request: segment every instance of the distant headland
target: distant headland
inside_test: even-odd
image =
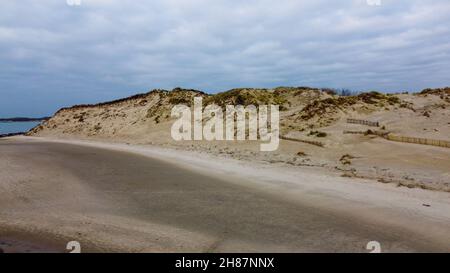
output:
[[[26,117],[15,117],[11,118],[0,118],[0,122],[27,122],[40,121],[44,121],[50,119],[50,117],[31,118]]]

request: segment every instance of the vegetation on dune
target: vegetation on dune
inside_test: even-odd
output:
[[[352,163],[352,159],[355,159],[355,157],[349,154],[346,154],[342,156],[339,161],[342,163],[340,164],[347,165],[351,165]]]
[[[442,88],[430,89],[432,88],[425,89],[418,94],[421,95],[450,95],[450,87],[444,87],[446,88]]]
[[[433,95],[438,96],[443,100],[448,103],[450,103],[450,87],[444,87],[446,88],[428,89],[424,89],[421,93],[417,94],[420,96],[424,96]]]
[[[287,103],[287,99],[282,95],[282,91],[278,89],[278,92],[271,91],[267,89],[249,89],[244,88],[240,89],[232,89],[232,90],[216,94],[208,97],[204,102],[206,105],[211,104],[215,104],[224,107],[227,105],[245,105],[243,106],[253,105],[257,106],[262,105],[280,105],[281,110],[283,110],[285,106],[283,105]]]
[[[314,117],[322,115],[329,113],[335,113],[339,110],[345,111],[345,109],[358,103],[373,105],[384,106],[386,103],[392,105],[401,103],[401,100],[397,96],[383,94],[375,91],[366,93],[362,93],[355,96],[336,96],[319,100],[316,100],[304,107],[301,113],[303,114],[299,117],[303,120],[308,120]]]
[[[293,95],[295,96],[300,95],[306,92],[311,91],[319,92],[321,90],[317,88],[305,87],[278,87],[274,89],[274,93],[280,95]]]
[[[203,96],[203,107],[214,104],[224,107],[228,105],[253,105],[257,106],[264,105],[279,105],[283,115],[280,123],[282,132],[311,130],[331,125],[343,116],[353,112],[368,114],[373,111],[382,110],[390,110],[392,106],[414,110],[410,103],[401,99],[401,95],[385,94],[374,91],[363,93],[357,93],[347,89],[339,89],[300,87],[278,87],[271,89],[243,88],[234,89],[216,94],[208,94],[198,90],[177,88],[171,91],[156,89],[150,92],[136,95],[118,100],[96,104],[78,105],[58,111],[56,115],[61,116],[60,120],[52,119],[41,128],[37,128],[36,131],[53,128],[56,124],[61,128],[70,121],[75,121],[75,126],[85,126],[90,123],[91,118],[100,117],[102,121],[111,120],[117,118],[125,119],[127,115],[136,112],[136,118],[132,124],[142,121],[150,120],[156,123],[161,123],[167,121],[171,118],[171,110],[174,105],[182,104],[191,107],[193,106],[194,97]],[[449,98],[450,87],[440,89],[426,89],[417,95],[425,96],[429,94],[434,94]],[[320,137],[326,137],[326,133],[313,136]],[[98,113],[94,111],[97,107],[101,109]]]
[[[202,91],[191,89],[186,89],[176,88],[171,91],[166,90],[162,89],[155,89],[149,92],[135,95],[120,99],[94,104],[87,104],[75,105],[71,107],[61,108],[55,115],[63,111],[87,108],[91,108],[108,106],[120,104],[133,101],[139,101],[139,105],[145,106],[148,101],[148,98],[152,96],[158,95],[163,98],[165,97],[174,98],[179,97],[181,98],[187,94],[203,95],[201,96],[208,95]]]
[[[167,119],[170,117],[170,113],[173,106],[181,104],[191,107],[193,104],[194,97],[199,96],[203,97],[208,96],[206,93],[197,90],[191,89],[186,89],[176,88],[171,91],[166,91],[160,94],[157,103],[148,109],[146,118],[154,118],[155,123],[160,123],[163,119]]]
[[[310,131],[308,135],[308,136],[312,136],[321,137],[319,138],[327,137],[327,133],[319,131]]]
[[[174,105],[183,104],[188,106],[192,106],[193,104],[193,98],[196,96],[204,96],[207,94],[198,90],[190,89],[175,88],[170,92],[165,93],[166,96],[169,104]]]

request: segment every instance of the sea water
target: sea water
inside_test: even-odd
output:
[[[41,122],[35,121],[31,122],[0,122],[0,134],[6,134],[13,133],[26,132],[38,125]]]

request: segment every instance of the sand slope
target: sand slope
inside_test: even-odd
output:
[[[384,252],[449,251],[450,201],[448,194],[415,189],[397,188],[391,185],[376,184],[363,180],[353,180],[312,172],[305,172],[293,167],[277,167],[226,159],[216,162],[212,156],[160,148],[119,144],[17,137],[0,140],[0,240],[23,250],[40,251],[32,245],[45,246],[47,250],[64,250],[66,242],[73,240],[81,241],[83,251],[122,251],[145,252],[165,251],[184,252],[276,251],[313,252],[331,251],[344,252],[365,252],[367,242],[375,240],[380,242]]]
[[[343,134],[344,131],[359,131],[364,132],[370,129],[393,133],[398,135],[450,141],[450,89],[438,89],[426,90],[418,94],[406,94],[384,95],[376,92],[347,97],[330,94],[327,90],[299,88],[253,89],[236,89],[215,95],[210,95],[194,90],[177,89],[170,91],[158,90],[124,99],[95,105],[83,105],[60,110],[53,118],[31,131],[28,135],[68,138],[105,140],[137,144],[150,144],[170,147],[182,150],[193,150],[236,159],[258,161],[302,167],[320,168],[325,171],[350,177],[370,178],[385,183],[392,183],[399,186],[424,188],[433,190],[450,191],[450,149],[438,147],[392,142],[377,136],[360,134]],[[206,104],[277,104],[281,105],[281,131],[284,136],[302,140],[319,141],[325,144],[323,148],[308,144],[283,140],[278,151],[270,153],[259,153],[259,143],[249,142],[217,142],[195,141],[174,142],[170,135],[170,128],[174,121],[170,116],[171,108],[177,104],[191,105],[193,96],[202,96]],[[347,123],[347,118],[362,119],[381,123],[379,128]],[[327,133],[326,137],[316,137],[315,131]]]

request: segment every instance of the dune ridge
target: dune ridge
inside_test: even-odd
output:
[[[421,138],[445,142],[450,140],[450,88],[426,89],[419,93],[383,94],[375,91],[347,96],[338,95],[333,90],[304,87],[280,87],[271,89],[239,88],[213,95],[197,90],[176,88],[172,91],[156,90],[113,101],[89,105],[79,105],[61,109],[51,118],[30,131],[27,135],[82,139],[115,141],[134,144],[155,145],[184,150],[192,150],[224,157],[312,168],[338,173],[343,176],[371,178],[384,183],[395,183],[399,186],[416,187],[433,190],[450,191],[450,149],[443,147],[436,147],[390,141],[379,136],[390,134],[412,138]],[[216,104],[223,107],[228,104],[255,105],[280,104],[280,129],[283,140],[278,151],[270,153],[261,153],[258,149],[258,143],[247,141],[226,142],[222,141],[190,141],[176,142],[171,139],[170,128],[174,120],[170,115],[172,107],[178,104],[192,106],[193,100],[197,95],[203,97],[204,105]],[[379,124],[378,129],[364,124],[348,123],[349,119],[364,120]],[[360,134],[351,134],[347,132],[364,132]]]

